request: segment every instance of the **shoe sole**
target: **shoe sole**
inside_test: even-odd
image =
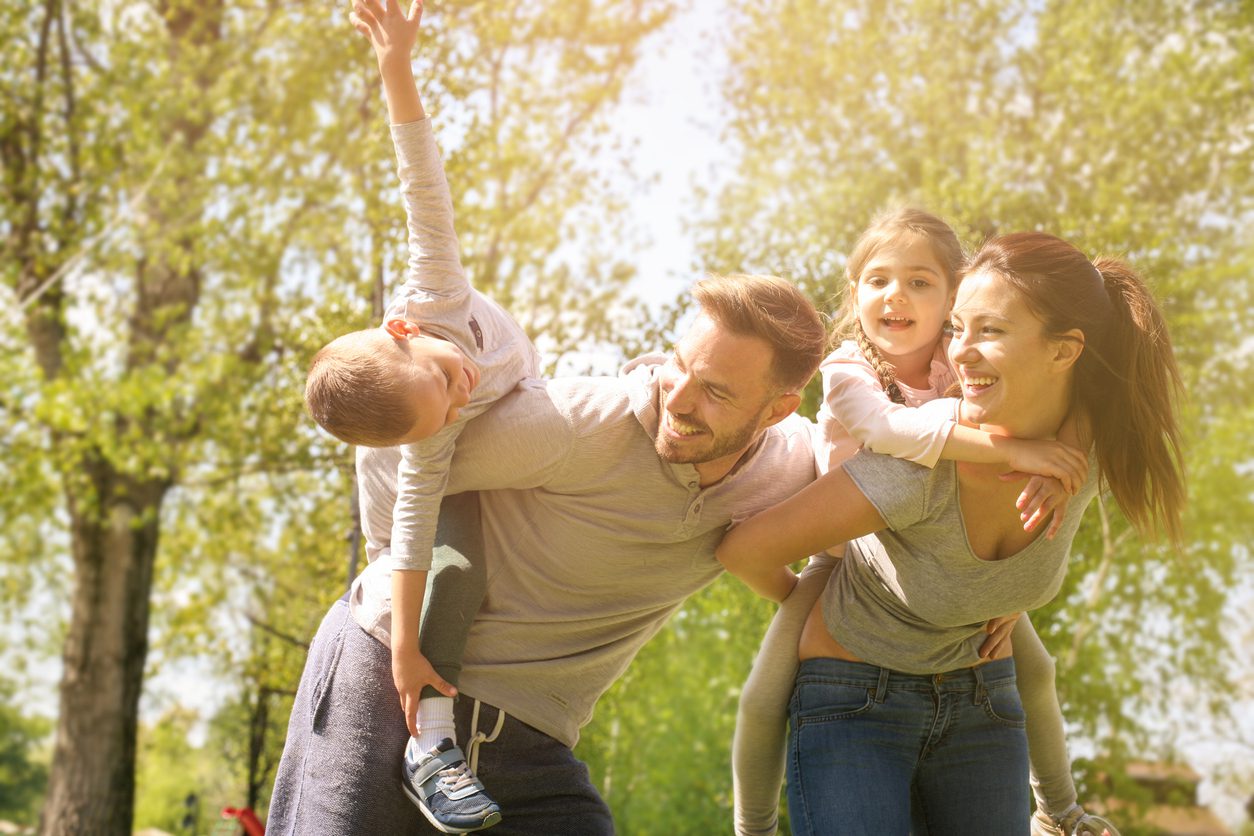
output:
[[[499,823],[502,819],[501,812],[493,812],[488,815],[481,824],[471,827],[460,828],[454,825],[450,825],[439,821],[406,782],[402,781],[401,788],[432,826],[442,833],[453,834],[461,834],[470,833],[489,828]]]

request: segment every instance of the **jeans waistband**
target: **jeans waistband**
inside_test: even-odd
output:
[[[1000,659],[980,665],[933,674],[908,674],[861,662],[854,662],[833,658],[821,657],[801,661],[797,676],[797,684],[826,682],[870,688],[879,691],[890,690],[941,691],[967,692],[1015,682],[1015,670],[1012,658]]]

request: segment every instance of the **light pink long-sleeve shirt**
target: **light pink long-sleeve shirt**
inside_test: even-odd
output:
[[[816,463],[821,474],[849,459],[860,447],[934,468],[955,422],[940,413],[920,411],[916,407],[942,396],[957,379],[946,357],[944,340],[938,347],[931,361],[928,389],[916,389],[897,381],[907,405],[896,404],[890,400],[873,368],[853,341],[845,341],[824,360],[820,368],[824,382],[824,399],[818,414],[818,436],[816,440]]]

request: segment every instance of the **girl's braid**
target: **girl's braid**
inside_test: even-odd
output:
[[[854,319],[853,335],[862,353],[874,370],[879,378],[882,386],[892,401],[899,404],[905,405],[906,401],[896,381],[895,374],[895,367],[889,362],[885,360],[877,347],[870,340],[863,329],[860,320]]]

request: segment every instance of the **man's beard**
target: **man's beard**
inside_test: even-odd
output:
[[[664,436],[663,426],[666,421],[666,412],[663,402],[657,434],[655,438],[655,448],[660,458],[672,464],[699,464],[719,459],[725,456],[743,451],[751,444],[758,431],[757,419],[750,419],[733,431],[726,432],[721,435],[712,435],[707,425],[690,418],[681,417],[685,423],[698,427],[706,433],[703,445],[672,446],[672,442]]]

